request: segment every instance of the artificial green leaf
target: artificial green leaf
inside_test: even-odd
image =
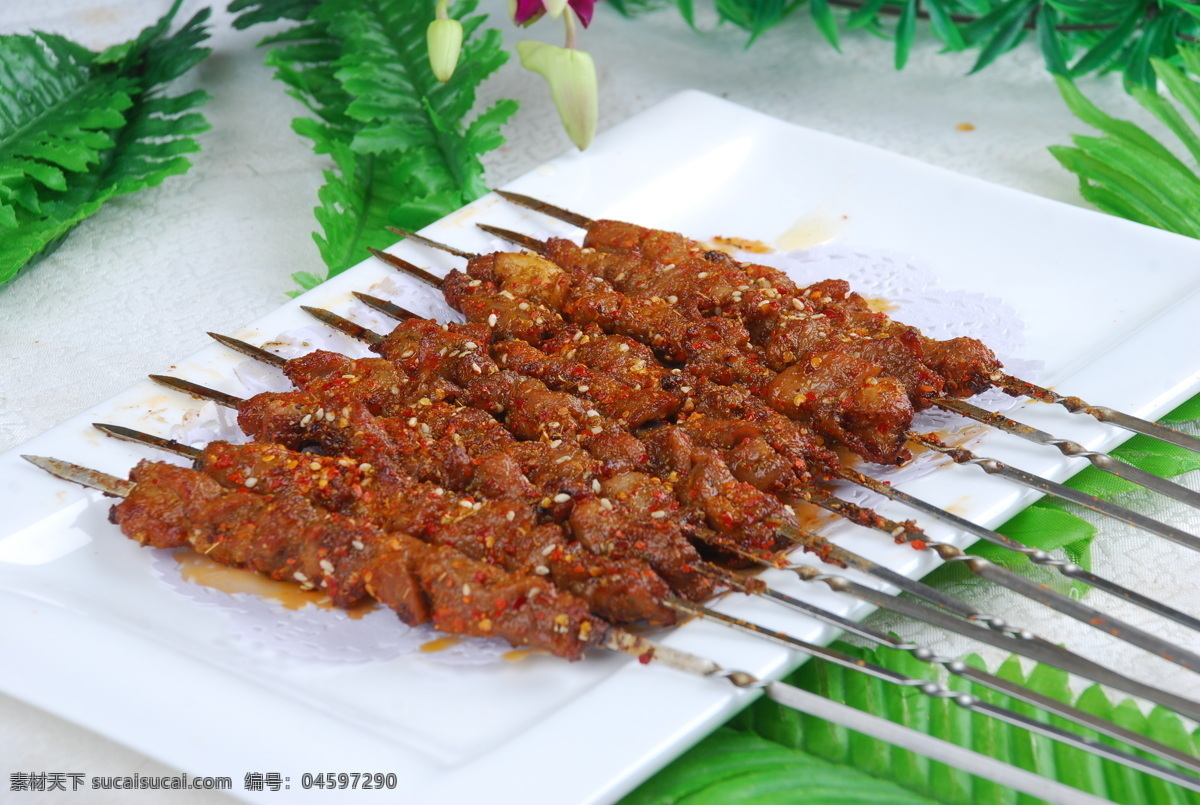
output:
[[[1200,136],[1189,126],[1187,122],[1174,106],[1158,93],[1143,86],[1131,88],[1131,93],[1141,105],[1153,114],[1176,135],[1189,151],[1195,159],[1200,159]]]
[[[1055,28],[1057,21],[1057,17],[1053,7],[1048,4],[1044,4],[1039,11],[1037,25],[1038,42],[1047,68],[1053,75],[1064,75],[1069,72],[1059,35]]]
[[[975,73],[987,66],[999,56],[1015,47],[1025,33],[1025,23],[1031,10],[1037,0],[1013,0],[1005,6],[1000,6],[1001,13],[997,16],[991,37],[987,41],[970,72]]]
[[[238,6],[246,25],[283,19],[300,20],[298,25],[264,39],[275,74],[316,117],[294,120],[293,129],[312,140],[315,152],[332,156],[334,169],[325,173],[326,185],[318,192],[319,207],[314,211],[322,232],[313,236],[331,276],[363,260],[369,248],[383,248],[396,240],[387,225],[417,230],[487,192],[480,156],[504,143],[499,129],[517,109],[514,101],[501,101],[469,120],[475,110],[477,87],[508,59],[496,30],[482,30],[483,15],[472,15],[476,0],[465,0],[450,10],[462,25],[464,40],[460,63],[449,81],[439,82],[429,65],[425,33],[434,16],[434,3],[418,9],[402,0],[314,0],[302,3],[286,0],[241,0]]]
[[[854,30],[870,26],[877,23],[880,11],[886,3],[886,0],[868,0],[863,5],[853,11],[847,19],[847,29]]]
[[[698,805],[704,803],[820,803],[853,805],[861,804],[928,805],[936,801],[910,793],[899,786],[779,745],[757,735],[724,728],[712,734],[679,761],[670,765],[624,800],[624,805]]]
[[[1114,28],[1093,47],[1083,54],[1071,68],[1070,74],[1076,77],[1101,68],[1116,56],[1125,45],[1143,18],[1142,3],[1131,3],[1127,14],[1120,24]]]
[[[1156,58],[1151,60],[1155,71],[1173,97],[1188,110],[1196,121],[1200,122],[1200,85],[1190,79],[1178,68],[1163,59]]]
[[[810,12],[817,27],[828,42],[833,46],[835,50],[839,50],[838,34],[836,21],[829,6],[828,0],[810,0]]]
[[[0,284],[12,279],[26,265],[55,246],[76,225],[115,196],[154,186],[169,176],[184,172],[191,164],[183,155],[200,150],[193,136],[209,128],[201,115],[191,112],[208,98],[202,91],[172,98],[160,95],[164,83],[174,79],[205,57],[209,51],[199,45],[206,37],[207,8],[196,15],[173,35],[167,36],[178,1],[165,16],[129,42],[97,54],[53,34],[0,37],[0,91],[13,101],[0,108],[0,273]]]
[[[929,15],[931,27],[936,36],[943,41],[949,51],[958,51],[964,49],[966,45],[959,30],[945,4],[944,0],[926,0],[925,7]]]
[[[1032,801],[1007,789],[921,758],[905,749],[830,726],[762,698],[734,721],[736,728],[723,728],[675,761],[623,800],[623,805],[747,802],[805,805],[809,803],[866,802],[1012,803]],[[863,679],[862,673],[812,659],[786,680],[813,692],[990,755],[1035,773],[1076,786],[1089,793],[1129,803],[1194,802],[1182,789],[984,715],[972,713],[945,700],[925,696],[912,688]],[[1131,699],[1113,705],[1097,685],[1075,697],[1062,670],[1037,664],[1027,675],[1013,656],[996,668],[995,675],[1064,702],[1192,754],[1198,745],[1179,717],[1158,707],[1145,717]],[[839,644],[836,648],[909,677],[934,678],[952,690],[967,692],[988,703],[1063,727],[1067,722],[959,677],[950,677],[902,651],[883,649],[872,651]],[[1093,732],[1073,725],[1065,728],[1096,739]],[[983,668],[978,656],[963,658],[972,667]],[[1097,739],[1121,747],[1118,741]]]
[[[907,61],[910,50],[915,37],[917,8],[917,0],[908,0],[903,7],[896,31],[896,46],[894,60],[894,65],[897,70],[903,69]]]
[[[1191,420],[1200,419],[1200,395],[1199,395],[1178,406],[1166,415],[1164,419],[1171,422],[1179,422]]]
[[[1177,160],[1168,161],[1112,138],[1098,138],[1078,135],[1073,138],[1079,150],[1149,190],[1148,200],[1158,212],[1159,217],[1174,231],[1200,237],[1200,177],[1178,164]]]

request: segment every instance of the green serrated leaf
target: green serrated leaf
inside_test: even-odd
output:
[[[203,26],[209,11],[202,11],[169,36],[173,16],[180,4],[177,0],[168,13],[132,40],[97,54],[54,34],[0,37],[0,92],[12,100],[0,109],[0,224],[6,230],[0,241],[0,283],[11,280],[23,267],[55,247],[72,228],[112,197],[157,185],[167,177],[184,172],[191,164],[180,155],[200,150],[192,136],[208,129],[208,124],[193,110],[208,98],[202,91],[173,98],[161,95],[163,85],[205,57],[209,51],[198,44],[208,36]]]
[[[434,77],[427,56],[425,30],[434,16],[434,4],[417,8],[402,0],[326,0],[301,4],[278,0],[238,3],[247,25],[267,20],[298,19],[300,24],[263,41],[274,48],[266,57],[278,77],[317,117],[293,120],[293,129],[312,140],[315,152],[332,155],[335,167],[327,173],[315,213],[322,232],[314,237],[331,276],[363,260],[367,247],[381,248],[395,241],[388,224],[416,230],[488,192],[480,156],[504,143],[500,129],[517,109],[514,101],[500,101],[471,119],[478,87],[508,59],[498,31],[483,29],[484,16],[472,14],[476,0],[464,0],[450,9],[463,24],[464,42],[461,60],[451,79],[443,84]]]

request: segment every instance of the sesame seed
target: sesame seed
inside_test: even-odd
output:
[[[327,559],[322,559],[319,563],[320,567],[328,574],[331,574],[335,572],[334,565]]]
[[[316,413],[315,416],[317,420],[323,419],[325,415],[325,411],[324,408],[319,408]]]
[[[569,455],[565,455],[555,459],[555,464],[561,464],[571,459]]]
[[[580,385],[577,390],[581,393],[585,393],[590,390],[590,386],[586,385]]]
[[[489,326],[495,326],[498,320],[497,313],[491,313],[488,317],[487,321]]]
[[[600,416],[599,412],[594,409],[588,409],[585,414],[590,418],[595,418]]]
[[[558,439],[550,442],[549,445],[550,448],[555,449],[562,445],[562,439]]]
[[[548,575],[550,571],[548,567],[544,565],[539,565],[534,568],[534,573],[543,576]]]
[[[514,520],[515,516],[515,511],[509,510],[506,514],[506,520],[510,521],[510,522]]]
[[[250,477],[245,480],[244,485],[247,488],[252,488],[257,485],[258,481],[257,477]]]
[[[469,283],[468,287],[478,287],[482,285],[482,280],[474,280]]]
[[[600,502],[603,507],[608,510],[613,510],[614,507],[610,499],[606,498],[601,498]]]
[[[473,507],[472,501],[465,499],[459,500],[459,505],[465,508],[469,509]]]
[[[301,571],[297,571],[293,573],[293,578],[301,582],[306,582],[310,579]]]
[[[603,432],[603,427],[599,426],[595,426],[590,429],[591,433],[598,435]]]
[[[670,295],[666,297],[666,298],[669,303],[674,304],[678,303],[678,296],[674,295]]]
[[[709,276],[709,272],[705,271],[706,272],[701,272],[696,275],[700,279],[704,279],[708,277]]]
[[[661,519],[666,517],[667,513],[662,510],[658,510],[651,512],[650,517],[657,519]]]
[[[312,461],[309,465],[309,469],[313,471],[317,471],[321,469],[321,464],[317,461]]]
[[[554,543],[550,543],[542,549],[541,553],[543,556],[547,556],[551,554],[558,546]]]
[[[630,346],[626,343],[621,343],[619,347],[619,351],[624,353],[630,351]]]
[[[352,547],[358,550],[362,550],[365,546],[363,542],[359,540],[353,540],[351,543]]]
[[[478,349],[478,345],[472,341],[466,341],[463,346],[467,349],[474,350]]]
[[[564,503],[571,500],[571,496],[566,493],[557,493],[553,499],[555,503]]]
[[[600,481],[597,479],[592,479],[592,488],[594,492],[598,494],[602,491],[602,487]]]
[[[692,391],[692,387],[688,386],[684,386],[680,389],[682,393],[686,394],[691,392]]]
[[[464,584],[462,588],[462,595],[465,597],[469,597],[471,593],[471,589],[469,584]]]

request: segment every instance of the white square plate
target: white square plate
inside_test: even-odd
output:
[[[163,433],[191,403],[146,382],[0,457],[0,608],[7,646],[22,647],[0,663],[0,689],[194,774],[241,776],[248,771],[281,772],[298,795],[303,772],[394,772],[412,802],[600,803],[613,801],[742,707],[746,698],[721,681],[699,679],[601,654],[572,666],[546,657],[474,668],[446,668],[418,655],[354,665],[271,657],[229,639],[223,613],[178,596],[151,572],[149,556],[105,521],[108,505],[96,494],[53,480],[18,458],[20,453],[54,456],[122,475],[147,451],[104,438],[89,423],[105,420]],[[817,211],[838,220],[841,243],[916,255],[947,287],[999,296],[1017,310],[1027,327],[1027,357],[1045,362],[1042,380],[1090,400],[1149,417],[1163,412],[1200,390],[1200,353],[1178,336],[1200,317],[1200,243],[953,174],[879,150],[791,125],[697,92],[684,92],[602,135],[588,152],[557,158],[508,187],[582,212],[677,230],[699,237],[733,235],[770,242]],[[912,484],[910,491],[992,526],[1028,502],[1032,496],[963,472],[937,472]],[[664,637],[664,641],[764,677],[780,675],[800,660],[780,648],[695,622]],[[299,303],[345,310],[352,289],[364,289],[391,273],[370,260],[235,334],[255,342],[310,322]],[[528,231],[549,227],[547,220],[488,197],[428,228],[426,235],[470,249],[484,244],[476,220]],[[1124,437],[1111,429],[1045,406],[1021,414],[1030,423],[1106,450]],[[981,451],[1058,479],[1075,469],[1056,453],[990,435]],[[230,369],[242,359],[214,345],[177,364],[174,374],[233,391]],[[846,546],[916,577],[931,567],[926,557],[868,534],[846,534]],[[729,602],[724,607],[811,640],[829,640],[831,631],[757,602]],[[860,617],[866,610],[773,574],[772,582],[830,609]],[[447,268],[455,262],[403,244],[408,259]],[[262,801],[285,801],[268,790]]]

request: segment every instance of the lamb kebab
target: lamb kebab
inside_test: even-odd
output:
[[[781,371],[773,382],[762,389],[763,396],[772,407],[791,416],[811,421],[825,436],[841,441],[859,454],[869,458],[861,449],[845,442],[848,433],[855,437],[874,432],[889,445],[903,444],[903,437],[895,434],[892,429],[898,420],[879,416],[863,421],[858,413],[843,421],[828,413],[830,402],[842,399],[830,391],[841,387],[849,376],[867,366],[859,357],[835,350],[807,354],[806,360]],[[1086,458],[1096,468],[1196,507],[1200,507],[1200,493],[1068,440],[1062,439],[960,400],[943,398],[932,399],[934,404],[1038,444],[1054,447],[1067,456]],[[517,290],[528,290],[552,301],[554,295],[545,293],[546,286],[560,285],[591,276],[584,268],[558,269],[550,262],[508,257],[470,255],[467,270],[503,281]],[[968,348],[964,359],[955,364],[947,357],[945,366],[953,365],[958,379],[953,382],[963,389],[983,375],[973,372],[984,363],[973,348]],[[406,233],[429,245],[467,256],[462,252],[424,238]],[[877,392],[881,382],[878,375],[870,374],[868,381]],[[830,422],[855,422],[858,429],[847,430]],[[885,391],[875,402],[895,396]],[[873,410],[875,414],[889,410],[889,404]],[[876,366],[871,372],[883,372],[882,367]],[[910,332],[908,342],[917,343]],[[889,354],[901,354],[893,348]],[[568,272],[573,279],[563,279]],[[793,398],[788,396],[801,389]]]
[[[810,426],[868,460],[880,463],[898,463],[908,457],[903,438],[914,411],[901,382],[883,374],[882,367],[837,351],[821,354],[806,373],[776,373],[763,365],[750,347],[747,330],[735,320],[715,318],[693,321],[662,298],[639,298],[620,293],[604,280],[583,271],[570,272],[531,254],[470,255],[466,274],[454,270],[441,279],[422,276],[436,282],[450,304],[473,322],[517,318],[538,306],[579,326],[595,325],[606,332],[625,335],[646,344],[665,362],[686,362],[684,371],[694,385],[702,378],[724,385],[740,383],[774,409]],[[536,342],[542,336],[537,329],[510,327],[519,339]],[[553,319],[539,311],[536,324],[553,328]]]
[[[521,314],[539,319],[537,351],[519,339],[524,327],[510,326],[511,314],[497,315],[491,331],[510,340],[490,344],[499,362],[545,381],[553,388],[586,396],[601,408],[616,396],[609,387],[618,380],[642,394],[647,389],[673,389],[678,396],[680,409],[708,415],[705,424],[689,420],[689,431],[694,435],[709,431],[702,443],[734,450],[725,457],[736,477],[768,492],[791,490],[796,483],[840,478],[862,486],[998,544],[1031,557],[1036,563],[1055,566],[1064,574],[1077,579],[1082,571],[1072,563],[1062,562],[874,480],[854,470],[838,466],[837,456],[816,444],[806,431],[741,388],[714,384],[702,379],[694,387],[680,386],[686,380],[657,361],[648,347],[630,338],[558,322],[551,310],[526,302]],[[909,432],[908,439],[947,454],[960,463],[971,463],[989,472],[1120,520],[1190,548],[1200,550],[1200,540],[1189,533],[1057,483],[931,441],[931,436]],[[1085,581],[1195,629],[1197,619],[1093,575]],[[366,294],[355,293],[360,300],[382,312],[405,321],[415,319],[415,314]],[[852,512],[843,507],[833,510],[861,524],[874,525],[868,512]],[[381,255],[386,261],[411,273],[420,270],[390,255]],[[831,498],[812,497],[806,490],[806,499],[831,508]],[[1082,446],[1064,447],[1071,455],[1084,453]],[[1093,460],[1112,468],[1107,456]],[[1166,490],[1176,498],[1180,492]]]
[[[986,346],[972,339],[934,340],[921,335],[921,343],[925,363],[937,369],[949,381],[944,392],[961,397],[970,389],[980,390],[993,385],[1014,396],[1031,398],[1047,404],[1057,404],[1074,413],[1078,413],[1200,453],[1200,439],[1143,419],[1106,407],[1093,405],[1077,397],[1061,394],[1005,373]],[[596,221],[527,196],[497,190],[499,195],[512,202],[546,214],[587,230],[584,246],[603,251],[626,252],[636,248],[642,256],[662,263],[679,262],[690,257],[710,255],[711,250],[678,234],[615,221]],[[820,293],[821,304],[834,306],[836,320],[839,316],[838,311],[845,307],[854,318],[870,313],[863,299],[854,295],[846,299],[849,305],[841,306],[839,292]],[[794,286],[790,278],[772,267],[748,264],[740,264],[756,281],[763,280],[775,288]],[[900,324],[880,319],[880,325],[889,328],[905,328]],[[728,257],[713,257],[723,263]]]
[[[1199,656],[1164,641],[1142,629],[1118,622],[1093,609],[1030,582],[997,566],[969,557],[952,545],[935,544],[935,548],[944,559],[964,562],[975,572],[1025,596],[1056,609],[1096,628],[1101,628],[1125,640],[1186,667],[1200,669]],[[387,340],[376,334],[372,339],[382,346]],[[719,492],[720,487],[705,489],[708,495]],[[510,405],[517,405],[518,395],[510,396]],[[589,430],[603,431],[605,426],[597,424]],[[495,378],[507,374],[499,372],[488,377]],[[546,417],[536,417],[533,421],[544,421]],[[697,502],[707,504],[706,496]],[[567,410],[565,404],[557,410]]]
[[[870,574],[928,601],[936,606],[982,624],[1000,632],[1026,637],[1028,633],[918,582],[914,582],[869,560],[833,545],[820,538],[792,528],[789,541],[797,541],[826,560],[842,566],[851,566]],[[705,480],[708,474],[720,468],[720,461],[707,461],[698,468],[698,491],[711,499],[704,501],[706,506],[716,506],[719,513],[730,513],[730,522],[722,524],[729,527],[745,521],[746,514],[725,500],[731,487],[737,492],[738,485],[726,476],[725,482],[715,484]],[[211,399],[230,407],[242,409],[243,400],[173,378],[153,376],[156,381],[205,399]],[[291,416],[291,422],[298,422],[300,428],[312,427],[314,419],[310,409],[288,405],[277,411],[279,415]],[[259,432],[258,438],[272,439],[271,433],[281,432],[285,434],[297,425],[288,425],[282,428],[272,428]],[[240,414],[238,418],[249,422],[257,432],[260,416],[256,414],[249,417]],[[658,510],[664,509],[664,503],[656,496],[649,502]],[[352,455],[361,458],[361,446],[352,444]],[[679,569],[685,574],[693,572],[694,566],[688,565]],[[728,536],[737,537],[738,531],[734,528],[727,528]],[[255,400],[272,399],[270,395],[259,395]],[[741,486],[743,493],[753,495],[754,491]],[[341,442],[335,439],[327,443],[337,447]],[[734,548],[727,539],[722,547]],[[248,410],[262,410],[260,404]],[[649,514],[655,519],[653,509]]]
[[[664,370],[646,346],[624,336],[592,333],[563,323],[554,311],[506,291],[490,302],[484,280],[476,279],[467,284],[481,304],[463,308],[485,319],[499,336],[510,338],[499,347],[525,338],[553,356],[588,361],[582,371],[594,369],[594,374],[609,380],[616,378],[639,390],[649,387],[675,390],[681,397],[680,408],[748,421],[766,437],[766,442],[748,439],[744,428],[738,449],[748,454],[745,462],[731,456],[730,466],[744,474],[738,477],[769,491],[779,491],[761,483],[772,479],[805,482],[816,479],[840,477],[952,523],[992,542],[1035,557],[1036,561],[1049,564],[1055,560],[846,468],[837,468],[837,457],[816,445],[803,429],[741,388],[681,378],[679,370]],[[990,459],[970,460],[990,472],[1043,492],[1063,498],[1194,549],[1200,543],[1195,536],[1102,500],[1097,500],[1056,483],[1008,468]],[[1093,454],[1022,425],[1026,437],[1057,443],[1066,452],[1089,455],[1094,462],[1125,477],[1141,471],[1123,466],[1105,456]],[[1194,628],[1196,620],[1153,600],[1114,585],[1098,585]],[[377,256],[405,272],[438,285],[439,279],[395,256],[376,251]],[[593,391],[579,380],[580,369],[558,370],[562,389],[575,393],[580,389]],[[522,357],[511,346],[502,357],[514,356],[521,360],[521,372],[539,365],[544,369],[536,375],[550,381],[552,373],[545,371],[547,361]],[[412,318],[407,312],[359,293],[360,299],[395,317]],[[1194,495],[1191,491],[1151,476],[1171,496]],[[528,267],[529,261],[507,260],[495,264],[510,272],[513,265]],[[1078,571],[1071,563],[1058,563],[1059,570],[1069,576]],[[906,437],[927,445],[926,437],[909,432]],[[867,525],[878,525],[862,514],[854,521]],[[490,270],[485,262],[477,259],[476,266],[485,271]],[[828,508],[834,499],[816,500]],[[532,335],[526,322],[535,321]],[[351,334],[362,335],[343,323]],[[547,276],[552,281],[557,275],[551,271]],[[696,386],[680,386],[689,381]]]
[[[934,756],[1010,782],[1014,769],[953,746],[946,750],[923,735],[880,720],[829,710],[827,702],[781,683],[764,682],[747,673],[725,670],[713,662],[682,651],[663,647],[594,619],[567,596],[543,591],[536,579],[512,577],[491,566],[474,563],[449,549],[432,547],[402,535],[393,535],[306,506],[303,499],[285,494],[257,496],[226,492],[205,476],[178,466],[144,462],[135,469],[136,484],[56,460],[25,456],[29,460],[57,476],[127,499],[114,507],[113,518],[127,535],[143,544],[176,547],[190,544],[229,564],[255,566],[282,579],[309,584],[312,579],[294,567],[319,556],[314,571],[326,583],[357,585],[355,573],[368,591],[410,623],[431,622],[453,634],[504,636],[516,645],[536,646],[567,659],[578,659],[587,648],[602,647],[636,656],[644,663],[656,661],[695,675],[725,678],[740,688],[763,688],[780,703],[847,723],[855,728],[908,745],[912,740]],[[960,706],[981,712],[1200,791],[1195,778],[1018,714],[948,690],[935,683],[907,677],[786,635],[763,630],[765,636],[895,684],[914,686],[927,695],[952,698]],[[685,608],[735,627],[745,628],[717,612],[686,604]],[[1019,778],[1028,791],[1045,790],[1046,780]],[[1135,745],[1157,754],[1157,746],[1131,733]],[[337,578],[330,556],[351,569]],[[1071,716],[1070,709],[1047,700],[1048,709]],[[342,600],[353,599],[347,587],[341,587]],[[1170,749],[1158,757],[1174,758]],[[1186,755],[1178,761],[1192,766]]]
[[[502,490],[502,498],[511,498],[516,491],[531,488],[504,450],[469,455],[449,438],[425,436],[415,416],[433,405],[412,408],[412,418],[374,417],[363,404],[344,396],[334,399],[305,392],[265,393],[243,400],[171,378],[153,376],[157,382],[237,408],[240,427],[255,439],[299,450],[315,444],[328,454],[367,463],[379,471],[411,473],[415,479],[441,484],[459,477],[465,482],[460,488],[476,495]],[[594,489],[599,482],[595,475],[582,484],[576,476],[567,487],[559,484],[573,458],[569,452],[543,445],[536,449],[549,469],[534,479],[549,486],[526,496],[528,504],[569,513],[565,518],[575,538],[591,549],[601,546],[612,559],[638,559],[652,566],[679,595],[696,600],[709,596],[714,588],[713,578],[698,571],[704,562],[667,514],[674,500],[652,488],[643,495],[606,503]],[[455,471],[446,475],[436,472],[436,446],[448,444],[459,457]],[[459,419],[456,432],[471,437],[471,431]],[[625,539],[613,540],[613,533],[625,534]],[[545,507],[533,502],[549,498]],[[615,483],[626,484],[630,479],[618,479]]]
[[[393,506],[380,505],[393,490],[387,490],[387,480],[374,473],[357,473],[352,461],[292,453],[276,445],[210,443],[199,449],[119,426],[96,424],[97,428],[111,436],[170,451],[191,460],[194,468],[227,488],[274,496],[287,487],[316,505],[364,519],[387,530],[404,530],[405,522],[396,520]],[[949,658],[939,657],[929,649],[883,633],[838,615],[768,588],[753,579],[727,579],[729,586],[742,593],[762,594],[813,617],[882,645],[910,652],[919,660],[944,665],[953,673],[965,673],[980,683],[1043,707],[1040,695],[964,665]],[[994,646],[1053,663],[1063,659],[1057,650],[1047,651],[1036,641],[1022,640],[964,624],[952,616],[866,588],[847,579],[805,568],[811,575],[805,581],[826,583],[832,588]],[[1150,699],[1190,712],[1199,705],[1129,680],[1093,663],[1072,656],[1069,669],[1088,678],[1110,684],[1135,695],[1150,695]],[[587,576],[610,596],[623,594],[620,585],[597,573],[592,559],[578,557],[566,559],[577,566],[573,578]],[[1118,738],[1141,737],[1067,708],[1059,715]],[[441,542],[477,559],[478,542],[488,541],[488,553],[493,552],[492,537],[486,533],[478,540]],[[562,558],[561,550],[540,549],[537,561],[548,565]],[[654,599],[655,587],[636,582],[637,593],[646,603]],[[678,605],[666,606],[668,593],[662,585],[658,607],[672,614]],[[614,624],[613,618],[597,610],[588,594],[578,595],[597,615]],[[541,567],[539,572],[562,586],[551,568]],[[1184,761],[1200,772],[1200,760]],[[628,612],[628,623],[636,620],[637,609]]]

